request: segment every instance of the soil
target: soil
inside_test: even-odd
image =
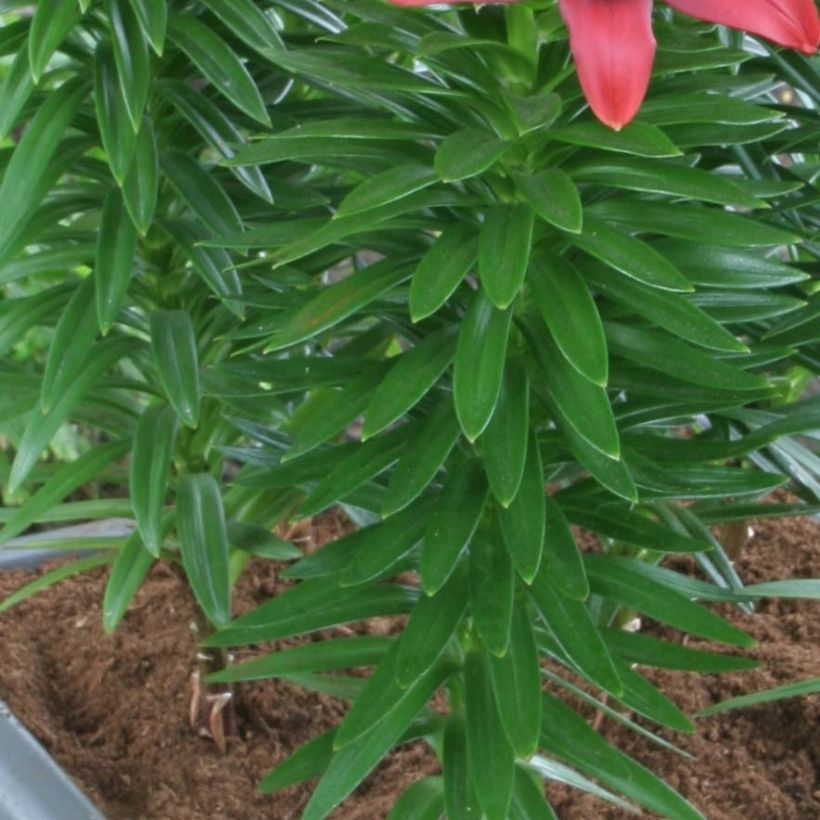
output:
[[[38,595],[0,617],[0,696],[111,820],[296,820],[309,797],[310,786],[295,787],[273,797],[260,796],[254,787],[272,766],[312,737],[336,724],[346,710],[344,702],[272,680],[241,686],[240,738],[231,741],[227,755],[221,755],[211,740],[192,732],[188,720],[195,643],[191,627],[196,611],[176,572],[157,564],[116,634],[107,637],[100,628],[100,607],[107,569],[77,577]],[[787,700],[699,721],[694,736],[666,737],[697,757],[693,762],[658,748],[605,719],[600,728],[608,740],[655,771],[713,820],[816,820],[820,813],[820,697]],[[726,615],[758,638],[759,670],[721,676],[647,671],[647,675],[689,714],[728,697],[820,674],[820,603],[766,601],[752,617],[727,609]],[[759,522],[736,567],[746,582],[792,577],[820,577],[820,526],[806,519]],[[395,752],[333,816],[339,820],[375,820],[385,817],[397,795],[415,780],[438,770],[434,756],[420,743]],[[235,612],[250,610],[287,588],[278,564],[255,560],[238,585]],[[551,785],[547,792],[561,820],[618,820],[631,816],[587,796]],[[293,534],[309,540],[308,550],[345,528],[332,520],[316,531]],[[0,598],[32,577],[23,572],[0,574]],[[394,619],[382,619],[357,627],[357,631],[383,634],[401,627]],[[666,631],[645,623],[655,635]]]

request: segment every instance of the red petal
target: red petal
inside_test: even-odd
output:
[[[616,130],[628,123],[636,114],[646,93],[655,53],[655,41],[651,26],[652,0],[559,0],[560,9],[570,33],[570,44],[577,66],[580,83],[591,108],[600,120]],[[748,0],[733,0],[740,3]]]
[[[814,53],[820,44],[820,19],[814,0],[667,0],[667,4],[686,14],[707,21],[722,24],[758,35],[782,45],[810,54]]]

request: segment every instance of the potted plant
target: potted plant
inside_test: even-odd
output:
[[[613,4],[544,0],[422,12],[371,0],[87,1],[9,11],[0,39],[11,61],[0,93],[0,135],[6,138],[0,200],[16,204],[0,213],[0,280],[8,292],[0,313],[3,379],[0,421],[14,448],[5,488],[30,494],[0,532],[5,543],[42,520],[107,517],[127,499],[137,528],[108,548],[112,566],[103,607],[105,629],[115,629],[153,562],[165,561],[182,570],[201,609],[201,693],[194,721],[227,750],[236,727],[231,686],[245,679],[299,674],[301,682],[354,700],[341,726],[306,745],[263,781],[266,792],[319,777],[304,818],[325,818],[395,745],[425,737],[440,758],[443,774],[407,791],[401,809],[438,816],[551,817],[541,781],[557,780],[673,818],[700,818],[700,812],[642,766],[611,748],[560,695],[582,687],[597,710],[632,710],[659,727],[691,732],[689,718],[634,668],[679,662],[704,671],[747,667],[749,659],[719,652],[703,655],[623,628],[639,615],[734,648],[751,649],[751,640],[703,603],[751,604],[766,596],[818,597],[818,582],[780,580],[744,587],[713,527],[752,516],[806,512],[817,507],[817,459],[798,438],[817,430],[820,402],[800,396],[817,365],[813,283],[818,247],[810,241],[813,197],[789,163],[817,147],[814,132],[777,102],[783,76],[769,47],[672,13],[671,7],[809,51],[819,40],[815,3],[789,0],[776,15],[767,4],[671,3],[650,15],[649,2]],[[231,666],[228,651],[375,617],[407,615],[400,636],[373,643],[355,637],[323,641]],[[231,618],[231,588],[253,555],[291,561],[292,589],[240,618]],[[279,522],[314,515],[339,503],[359,526],[353,533],[306,557],[271,532]],[[80,424],[91,445],[79,458],[55,467],[39,459],[58,429]],[[51,341],[42,361],[8,356],[31,329],[46,327]],[[693,556],[702,579],[663,565],[675,553]],[[69,497],[94,482],[115,488],[90,504]],[[786,484],[799,499],[773,506],[758,500]],[[574,526],[597,534],[601,550],[581,552]],[[38,587],[85,567],[76,563],[38,580]],[[368,679],[339,673],[358,666],[374,667]]]

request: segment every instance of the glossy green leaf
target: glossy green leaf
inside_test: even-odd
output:
[[[69,2],[60,3],[38,3],[35,7],[28,38],[28,53],[31,72],[35,83],[39,83],[40,78],[47,64],[64,39],[76,26],[81,16],[80,11],[76,4]]]
[[[493,166],[506,150],[507,144],[493,135],[477,129],[463,129],[452,134],[443,141],[435,156],[435,168],[439,178],[446,182],[453,182],[468,179],[483,173]]]
[[[139,532],[135,531],[127,540],[115,559],[106,585],[102,607],[102,617],[103,627],[106,633],[113,633],[126,613],[129,606],[154,562],[155,557],[143,547]]]
[[[259,785],[259,791],[263,794],[272,794],[288,787],[319,776],[325,771],[333,756],[333,744],[335,736],[335,729],[324,733],[306,743],[285,759],[263,778]]]
[[[571,529],[560,507],[550,495],[546,494],[544,498],[546,524],[542,562],[553,584],[564,594],[579,601],[585,601],[589,594],[589,586],[583,561]]]
[[[141,129],[137,135],[135,148],[131,163],[123,180],[122,189],[123,200],[133,224],[141,236],[145,236],[152,223],[157,200],[159,170],[157,148],[153,125],[146,115],[142,121]]]
[[[491,681],[488,658],[483,652],[471,651],[467,656],[465,667],[465,693],[467,724],[467,754],[470,779],[477,794],[480,805],[487,820],[506,820],[512,796],[514,776],[514,753],[505,733],[499,716]]]
[[[427,252],[416,269],[411,284],[409,298],[412,321],[417,322],[436,312],[449,298],[476,262],[478,252],[475,233],[471,226],[458,222],[446,228]]]
[[[19,49],[0,86],[0,140],[5,140],[17,122],[21,112],[34,91],[35,83],[31,73],[28,52],[24,49]]]
[[[764,703],[769,703],[789,698],[810,696],[820,693],[820,677],[816,677],[778,687],[726,700],[707,708],[698,713],[698,717],[708,717],[728,711],[755,706]]]
[[[132,274],[136,246],[137,234],[126,210],[123,199],[119,190],[112,190],[106,198],[103,207],[97,237],[94,278],[97,319],[101,333],[106,334],[114,323],[125,300]]]
[[[543,787],[527,772],[517,765],[515,775],[515,781],[512,801],[510,809],[510,820],[557,820],[557,817],[545,797]]]
[[[206,640],[206,646],[236,646],[281,639],[371,617],[407,613],[413,606],[418,597],[418,591],[394,584],[341,588],[320,578],[300,584],[234,621],[227,627]]]
[[[464,434],[472,442],[483,432],[493,415],[501,389],[512,314],[511,310],[503,311],[495,308],[483,292],[477,292],[464,318],[459,334],[454,363],[453,388],[456,411]]]
[[[400,638],[396,666],[396,677],[400,686],[409,686],[431,668],[441,654],[456,631],[468,604],[467,567],[462,562],[450,576],[444,585],[435,595],[422,597],[416,605]]]
[[[128,0],[105,0],[105,7],[111,28],[113,49],[121,91],[135,133],[139,131],[143,114],[148,98],[151,80],[151,67],[147,44],[131,4]]]
[[[443,778],[430,776],[418,781],[411,786],[399,797],[386,820],[439,820],[444,808]]]
[[[92,481],[107,467],[113,462],[123,457],[128,450],[128,441],[122,440],[99,445],[92,450],[78,457],[75,461],[63,464],[21,507],[12,510],[0,533],[0,545],[23,532],[34,523],[42,519],[44,514],[77,489]]]
[[[239,38],[252,48],[263,53],[269,49],[278,49],[283,45],[278,32],[271,18],[251,0],[204,0],[205,4],[217,18],[236,34]]]
[[[445,724],[442,743],[442,768],[444,780],[444,794],[447,820],[469,820],[479,814],[479,810],[472,785],[469,779],[467,756],[466,723],[464,716],[461,712],[451,713]]]
[[[566,596],[551,582],[547,565],[543,563],[540,570],[529,589],[530,594],[536,607],[548,629],[566,655],[584,676],[605,690],[618,696],[623,692],[623,685],[604,641],[585,604]]]
[[[614,132],[599,122],[593,120],[589,120],[549,131],[550,138],[561,142],[620,153],[630,154],[642,157],[661,158],[680,156],[682,152],[671,142],[661,129],[643,122],[635,122],[618,132]]]
[[[190,314],[181,310],[154,310],[150,317],[151,343],[158,375],[164,392],[183,424],[193,429],[198,425],[200,398],[199,367],[195,333]]]
[[[357,186],[341,201],[334,218],[347,217],[369,211],[393,202],[428,187],[437,181],[434,171],[426,164],[408,163],[387,170],[367,178]]]
[[[545,486],[544,471],[540,451],[535,436],[531,434],[526,450],[526,460],[519,488],[508,507],[499,510],[499,519],[504,542],[516,569],[526,583],[530,583],[535,576],[541,563],[545,529],[545,513],[544,502]]]
[[[559,257],[540,255],[534,263],[528,280],[537,306],[556,344],[567,361],[582,375],[597,385],[605,386],[608,378],[608,353],[604,331],[596,304],[585,282],[575,269]]]
[[[103,41],[96,49],[94,61],[94,96],[97,120],[103,148],[114,178],[119,184],[123,184],[134,157],[137,139],[119,82],[114,55],[109,43]]]
[[[435,385],[452,362],[455,346],[448,330],[431,334],[420,341],[411,350],[397,358],[375,392],[366,409],[362,433],[363,438],[368,438],[381,432],[403,416],[420,401],[425,394]]]
[[[502,656],[508,648],[514,599],[515,577],[513,566],[498,529],[482,526],[477,531],[470,542],[469,563],[470,607],[476,630],[487,650],[497,656]]]
[[[494,695],[501,723],[517,758],[529,758],[535,751],[538,744],[541,719],[541,682],[539,658],[529,614],[522,601],[518,601],[514,607],[510,632],[510,642],[506,653],[500,657],[493,655],[488,657]]]
[[[172,16],[169,22],[169,36],[188,56],[221,94],[250,117],[265,126],[270,126],[270,120],[263,100],[256,84],[245,66],[222,38],[204,23],[190,15],[180,13]]]
[[[130,492],[135,515],[144,547],[150,553],[158,558],[162,540],[162,512],[170,481],[170,469],[177,432],[177,417],[172,407],[164,404],[156,404],[146,409],[141,415],[134,434],[130,468]]]
[[[533,175],[516,174],[514,178],[518,189],[538,217],[555,227],[573,234],[581,233],[583,226],[583,209],[580,195],[571,177],[564,171],[559,168],[550,168]]]
[[[481,466],[475,460],[465,463],[458,462],[449,472],[441,494],[431,512],[425,533],[419,568],[423,588],[428,595],[435,595],[441,588],[454,569],[464,548],[468,545],[481,519],[487,496],[487,485]]]
[[[167,0],[130,0],[132,8],[142,30],[149,41],[153,49],[158,56],[163,55],[167,25],[168,9]]]
[[[662,255],[650,245],[603,221],[588,216],[585,220],[584,232],[572,237],[573,243],[587,253],[603,262],[615,270],[631,278],[650,286],[664,290],[683,292],[691,292],[694,288],[666,257]]]
[[[506,309],[515,298],[523,282],[529,261],[533,230],[533,212],[527,205],[497,205],[488,210],[480,230],[478,263],[479,273],[484,292],[494,306],[500,309]]]
[[[224,627],[230,620],[231,597],[228,542],[220,488],[216,480],[209,473],[186,473],[180,477],[177,489],[177,529],[184,568],[193,592],[206,617],[218,628]]]
[[[389,516],[406,507],[424,491],[433,479],[460,437],[461,431],[449,397],[442,398],[422,424],[416,436],[407,443],[394,469],[386,491],[381,513],[384,517]]]
[[[44,412],[48,412],[65,392],[68,386],[76,380],[90,354],[98,328],[94,307],[95,279],[91,276],[81,282],[61,313],[48,353],[41,387],[40,406]]]

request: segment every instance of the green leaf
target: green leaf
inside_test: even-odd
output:
[[[51,92],[32,118],[16,147],[5,169],[0,187],[0,202],[14,202],[14,207],[0,209],[0,258],[6,255],[17,231],[44,197],[47,191],[43,184],[51,184],[48,178],[49,166],[61,140],[86,94],[85,86],[76,82],[68,82]]]
[[[525,97],[504,90],[501,95],[515,117],[519,135],[523,136],[534,131],[546,130],[552,125],[561,113],[562,103],[561,97],[554,93],[543,93]]]
[[[499,715],[491,681],[488,657],[481,651],[470,651],[467,656],[465,667],[465,698],[466,702],[468,770],[480,804],[487,820],[507,820],[508,811],[512,796],[514,773],[514,753],[505,734]]]
[[[153,126],[148,116],[143,117],[140,131],[137,135],[134,155],[122,184],[122,194],[125,205],[133,224],[141,236],[145,237],[152,222],[157,201],[159,174],[157,149]]]
[[[643,285],[625,278],[604,267],[588,266],[584,269],[585,278],[592,282],[599,291],[614,301],[622,304],[661,327],[682,338],[699,345],[720,351],[740,353],[749,352],[747,347],[696,305],[679,295]]]
[[[167,0],[130,0],[132,8],[141,28],[148,39],[153,49],[158,56],[163,55],[167,25],[168,7]]]
[[[494,413],[479,442],[483,462],[494,496],[503,507],[508,507],[518,491],[524,473],[529,425],[529,382],[527,370],[518,359],[512,359],[507,362],[497,405]]]
[[[209,675],[207,679],[208,683],[231,683],[280,677],[292,674],[322,672],[377,665],[394,643],[394,639],[380,636],[363,636],[351,638],[322,640],[275,652],[235,665]]]
[[[170,469],[177,432],[177,417],[170,405],[156,404],[146,409],[140,416],[133,439],[130,469],[130,493],[137,524],[146,550],[158,558],[162,542],[162,513],[170,478]]]
[[[612,351],[641,365],[670,375],[685,382],[724,390],[753,391],[766,389],[769,384],[764,376],[743,371],[728,362],[722,361],[663,332],[619,323],[610,322],[606,324],[607,341]]]
[[[235,520],[228,520],[227,525],[228,540],[231,547],[249,554],[275,561],[290,561],[301,558],[303,554],[299,548],[277,536],[264,526],[259,526],[252,524],[245,524]]]
[[[381,432],[401,418],[422,399],[437,382],[452,362],[455,347],[450,329],[431,334],[420,341],[409,351],[396,358],[389,371],[375,392],[366,409],[362,432],[363,439],[369,438]]]
[[[211,174],[209,174],[198,160],[181,151],[173,150],[162,153],[160,160],[160,167],[171,184],[182,199],[196,214],[205,226],[218,235],[237,233],[242,231],[242,221],[233,203],[222,187]]]
[[[418,781],[408,788],[399,798],[388,816],[386,820],[439,820],[444,808],[443,778],[430,776]]]
[[[550,495],[546,494],[544,498],[546,522],[544,545],[542,561],[549,576],[556,587],[568,597],[581,601],[586,600],[589,594],[589,585],[586,575],[584,564],[574,537],[567,521],[560,507]]]
[[[66,564],[57,567],[39,576],[34,580],[16,590],[0,601],[0,613],[5,612],[35,594],[51,587],[63,580],[110,563],[111,559],[109,555],[94,555]]]
[[[561,258],[552,256],[538,256],[528,279],[537,306],[556,344],[567,361],[582,375],[597,385],[606,386],[608,375],[608,353],[604,329],[594,300],[586,284],[577,271]]]
[[[605,596],[621,605],[693,635],[745,648],[752,648],[756,642],[745,633],[703,607],[691,601],[685,594],[646,576],[632,571],[633,561],[612,556],[598,556],[586,555],[585,562],[592,591]]]
[[[30,67],[34,82],[38,83],[47,64],[66,36],[78,24],[81,14],[77,6],[69,1],[60,3],[40,3],[35,6],[30,28],[28,42],[28,51]]]
[[[89,277],[81,282],[60,315],[48,353],[41,387],[40,406],[45,414],[49,412],[71,383],[75,382],[85,365],[97,334],[97,326],[96,313],[93,307],[95,284],[94,277]]]
[[[102,41],[95,51],[94,66],[94,96],[96,115],[103,149],[115,180],[122,186],[133,159],[137,142],[137,136],[132,126],[129,111],[125,103],[125,97],[121,90],[114,55],[110,45],[107,41]]]
[[[230,620],[231,597],[228,542],[220,487],[215,478],[207,473],[186,473],[180,477],[177,489],[177,528],[184,568],[194,594],[206,617],[218,628],[224,627]]]
[[[56,399],[49,411],[41,413],[39,408],[32,409],[27,418],[25,430],[17,448],[17,452],[8,478],[7,491],[13,494],[20,487],[36,464],[41,454],[61,426],[78,405],[86,392],[100,377],[107,370],[123,357],[134,351],[135,343],[133,338],[122,338],[98,344],[95,350],[95,355],[89,358],[85,366],[78,373],[76,377]]]
[[[562,758],[608,787],[627,796],[662,816],[671,817],[677,820],[704,820],[703,816],[671,788],[646,769],[625,755],[610,747],[585,721],[563,702],[548,694],[544,694],[542,744],[546,750]]]
[[[0,87],[0,140],[4,142],[14,127],[24,107],[34,91],[35,83],[31,75],[29,58],[27,50],[21,48],[17,52],[6,74]]]
[[[482,291],[478,291],[463,320],[459,334],[454,362],[453,389],[456,410],[461,427],[469,441],[473,442],[486,428],[493,414],[501,390],[512,312],[496,309]]]
[[[412,271],[406,264],[400,264],[388,259],[367,266],[338,283],[323,289],[291,317],[267,345],[266,352],[279,350],[311,338],[341,322],[408,278]]]
[[[584,441],[607,457],[618,460],[620,453],[619,436],[609,398],[604,388],[591,382],[579,373],[562,354],[546,328],[540,329],[535,321],[528,321],[524,327],[527,339],[536,356],[547,383],[547,388],[552,399],[563,415],[567,422]]]
[[[366,733],[337,751],[316,788],[302,816],[302,820],[323,820],[366,776],[399,740],[436,690],[450,673],[450,666],[438,665],[423,678],[405,691],[379,723]]]
[[[500,657],[490,655],[488,659],[494,695],[501,723],[517,758],[528,758],[535,752],[538,744],[541,719],[541,682],[539,658],[529,614],[520,600],[514,607],[510,633],[510,642],[506,653]]]
[[[165,394],[181,421],[188,427],[196,428],[198,424],[200,399],[199,368],[195,333],[190,314],[186,311],[157,309],[150,314],[151,343],[159,380]]]
[[[335,735],[335,729],[322,734],[303,745],[295,752],[286,758],[264,777],[258,786],[261,794],[272,794],[288,787],[320,776],[327,768],[333,757],[333,746]]]
[[[480,230],[478,264],[480,277],[484,292],[495,307],[505,309],[513,302],[524,280],[530,256],[534,220],[533,211],[526,205],[496,205],[489,209]]]
[[[680,156],[681,152],[658,127],[646,123],[634,122],[619,132],[615,132],[595,120],[577,123],[563,128],[550,129],[548,138],[570,144],[650,158],[664,158]]]
[[[389,572],[420,540],[424,531],[424,521],[431,502],[427,499],[422,499],[415,505],[400,512],[398,522],[388,518],[379,529],[371,528],[367,538],[363,536],[357,543],[357,548],[342,577],[342,586],[350,586],[363,583]]]
[[[531,583],[537,572],[542,559],[542,553],[545,531],[545,513],[544,500],[545,490],[544,471],[540,451],[535,436],[531,432],[526,451],[526,458],[521,482],[518,491],[508,506],[499,510],[499,519],[504,542],[516,569],[526,583]]]
[[[169,35],[176,45],[181,48],[217,90],[239,109],[264,126],[270,127],[271,123],[263,100],[256,84],[245,66],[222,38],[204,23],[188,14],[178,13],[172,16],[169,25]]]
[[[437,182],[434,171],[427,165],[415,163],[406,163],[367,178],[346,195],[339,205],[334,218],[347,217],[369,211],[391,203],[424,189]]]
[[[101,332],[105,335],[114,323],[125,300],[132,274],[133,260],[136,247],[137,234],[125,208],[120,191],[115,189],[110,192],[104,201],[98,230],[94,274],[97,321]]]
[[[622,660],[630,663],[653,667],[683,671],[693,671],[708,674],[714,674],[752,669],[758,666],[758,662],[752,658],[691,649],[641,633],[628,632],[622,629],[604,628],[603,637],[610,650]]]
[[[561,230],[574,234],[581,233],[583,226],[583,208],[580,195],[571,177],[559,168],[550,168],[533,175],[515,174],[514,178],[517,188],[532,208],[537,216],[549,224]]]
[[[278,32],[271,18],[251,0],[204,0],[206,6],[238,37],[252,48],[262,53],[270,49],[277,49],[282,47],[282,42]]]
[[[469,560],[470,608],[476,630],[487,650],[497,656],[502,656],[507,650],[509,641],[515,589],[515,577],[512,564],[500,533],[497,529],[484,525],[477,530],[470,543]]]
[[[114,54],[121,90],[134,133],[138,132],[148,97],[151,81],[151,66],[147,45],[131,4],[126,0],[105,0],[105,9],[110,22]]]
[[[547,565],[542,563],[541,569],[529,588],[530,594],[548,629],[568,658],[586,678],[617,697],[623,692],[623,685],[607,648],[585,604],[566,596],[551,582]]]
[[[234,621],[226,628],[211,636],[203,643],[207,646],[237,646],[276,640],[370,617],[403,614],[411,610],[419,595],[417,590],[392,584],[342,588],[320,577],[300,584]]]
[[[444,396],[422,423],[416,436],[406,443],[402,453],[394,469],[386,491],[381,511],[383,516],[387,517],[403,509],[418,497],[430,484],[460,437],[461,431],[449,396]]]
[[[450,469],[442,493],[431,512],[425,533],[420,563],[420,571],[423,588],[428,595],[435,595],[441,588],[454,569],[464,548],[468,545],[482,516],[487,496],[487,486],[480,464],[474,461],[458,462]]]
[[[448,820],[467,820],[479,816],[480,811],[477,805],[473,787],[469,779],[467,756],[466,723],[463,713],[451,711],[444,728],[442,744],[442,767],[444,782],[445,813]]]
[[[699,717],[707,717],[733,710],[781,700],[794,697],[801,697],[815,695],[820,693],[820,677],[815,677],[771,689],[733,698],[719,703],[697,713]]]
[[[572,237],[572,242],[582,250],[623,274],[647,285],[664,290],[683,292],[691,292],[693,287],[668,259],[648,244],[600,220],[587,216],[583,233]]]
[[[118,552],[107,581],[102,606],[102,621],[105,632],[109,634],[114,632],[125,614],[130,604],[155,560],[154,556],[144,548],[138,531],[135,531],[127,540],[124,547]]]
[[[0,533],[0,545],[23,532],[63,499],[79,488],[95,480],[108,465],[121,458],[127,453],[129,445],[127,441],[123,440],[99,445],[71,462],[63,464],[21,507],[12,511]]]
[[[515,772],[515,780],[513,796],[511,806],[510,820],[558,820],[544,794],[543,786],[535,781],[531,775],[518,765]]]
[[[468,595],[466,564],[462,563],[450,576],[444,585],[435,595],[422,597],[416,605],[400,638],[396,663],[396,678],[400,686],[407,687],[429,670],[441,655],[457,628],[467,607]]]
[[[469,128],[454,132],[444,140],[438,149],[435,159],[435,169],[440,179],[446,182],[460,181],[482,174],[494,165],[507,149],[508,144],[491,134],[481,130]]]
[[[413,274],[409,295],[410,313],[413,322],[418,322],[436,312],[449,298],[475,263],[478,253],[475,231],[470,225],[458,222],[445,229],[424,256]]]

